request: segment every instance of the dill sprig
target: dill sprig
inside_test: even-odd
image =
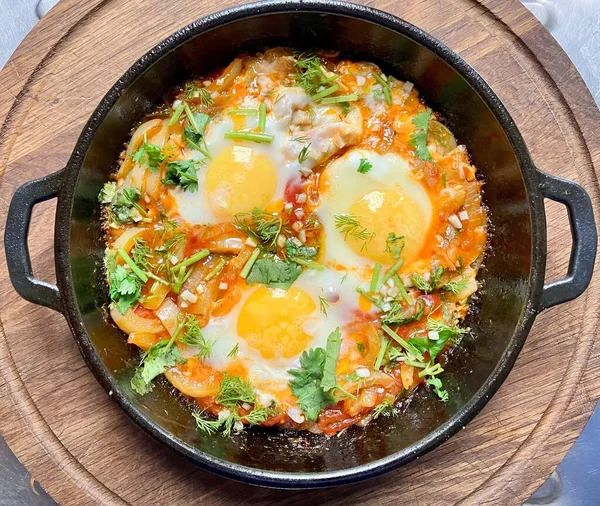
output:
[[[298,156],[298,161],[301,165],[302,164],[308,159],[310,153],[309,152],[309,148],[310,150],[311,143],[307,143],[301,150]]]
[[[328,299],[324,297],[320,296],[318,296],[320,308],[320,312],[325,316],[327,316],[327,308],[331,307],[330,306],[330,303]]]
[[[297,84],[305,89],[309,95],[315,95],[319,93],[321,88],[326,88],[337,80],[338,75],[326,76],[326,70],[323,66],[320,58],[313,53],[303,53],[298,55],[294,66],[296,73],[296,78]]]
[[[268,250],[271,251],[276,248],[276,242],[283,226],[283,222],[281,217],[278,213],[271,214],[264,211],[259,208],[255,208],[249,213],[239,213],[235,215],[235,226],[240,230],[250,237],[257,239],[260,244]]]
[[[465,276],[460,277],[462,278],[452,280],[444,284],[443,290],[448,291],[455,295],[456,295],[464,291],[467,287],[469,282]]]
[[[153,256],[150,249],[147,244],[143,239],[136,238],[134,241],[134,245],[131,251],[131,256],[136,265],[138,265],[142,269],[147,269],[149,265],[148,260]]]
[[[254,390],[249,381],[243,379],[238,376],[233,376],[225,373],[221,382],[219,393],[216,398],[216,402],[228,408],[234,409],[240,404],[244,403],[253,404],[256,402],[256,395]]]
[[[198,348],[197,358],[204,360],[210,357],[214,345],[216,341],[208,341],[201,332],[199,324],[195,316],[190,314],[184,316],[180,315],[178,318],[178,323],[182,324],[182,329],[178,337],[178,341],[189,346]]]
[[[372,240],[376,236],[375,232],[371,232],[361,225],[357,217],[349,214],[334,214],[334,220],[336,229],[343,234],[346,241],[349,235],[360,241],[364,241],[361,250],[365,248],[368,241]]]
[[[373,419],[377,419],[381,416],[390,416],[395,414],[395,409],[394,404],[391,400],[387,399],[378,405],[373,409]]]

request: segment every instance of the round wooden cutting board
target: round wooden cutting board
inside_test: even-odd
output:
[[[114,504],[164,505],[265,503],[308,504],[521,504],[555,468],[580,432],[600,395],[600,346],[596,344],[599,275],[580,299],[540,314],[513,371],[495,397],[465,430],[425,457],[383,477],[355,486],[310,492],[276,491],[234,483],[198,469],[149,438],[112,402],[88,370],[61,314],[22,301],[9,284],[4,254],[0,261],[0,315],[3,327],[0,344],[0,429],[15,454],[61,505]],[[87,0],[63,0],[38,24],[0,74],[0,172],[2,176],[0,215],[5,216],[14,189],[25,181],[62,169],[84,124],[103,95],[134,61],[166,36],[203,15],[236,4],[237,0],[210,2],[203,0]],[[463,56],[487,80],[506,105],[520,129],[539,168],[575,180],[588,189],[598,215],[600,200],[597,172],[600,166],[599,112],[576,70],[551,36],[517,0],[374,0],[368,4],[400,16],[432,34]],[[35,274],[44,279],[53,280],[53,203],[36,206],[29,241]],[[548,205],[548,280],[565,274],[569,254],[570,234],[565,209],[555,204]]]

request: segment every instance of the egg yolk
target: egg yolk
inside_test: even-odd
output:
[[[273,199],[277,185],[277,175],[275,169],[267,158],[253,149],[242,146],[234,146],[221,152],[211,161],[206,173],[206,186],[207,198],[215,215],[223,219],[232,219],[237,213],[249,211],[256,207],[263,208]]]
[[[265,359],[282,358],[290,358],[297,355],[308,347],[312,337],[303,331],[303,325],[308,316],[316,310],[316,305],[310,296],[304,291],[291,287],[287,290],[279,289],[272,289],[262,286],[249,295],[240,311],[237,324],[237,331],[239,336],[247,341],[250,346],[260,352]]]
[[[351,234],[347,238],[348,243],[356,254],[384,264],[392,263],[394,259],[390,251],[386,251],[388,234],[392,232],[405,238],[405,245],[402,251],[402,258],[406,264],[417,257],[423,245],[429,224],[421,208],[416,202],[405,195],[399,187],[393,190],[375,191],[367,194],[352,204],[349,214],[357,217],[361,227],[374,234],[373,238],[366,241]]]

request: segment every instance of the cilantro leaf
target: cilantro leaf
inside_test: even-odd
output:
[[[340,350],[342,339],[340,328],[338,327],[328,336],[327,340],[325,354],[325,358],[323,366],[323,376],[321,382],[321,386],[325,391],[329,391],[333,389],[337,386],[337,382],[335,373],[335,369]]]
[[[198,189],[197,166],[197,162],[190,160],[180,160],[167,163],[167,173],[166,178],[162,179],[163,184],[177,185],[181,186],[183,190],[194,192]]]
[[[372,167],[372,164],[365,158],[361,158],[360,161],[357,171],[362,174],[369,172]]]
[[[258,260],[254,263],[246,280],[247,284],[252,285],[252,284],[261,283],[273,288],[280,288],[285,289],[289,288],[302,272],[301,267],[293,262],[279,260],[277,257],[265,257]]]
[[[165,369],[174,366],[179,363],[185,362],[177,347],[172,345],[171,340],[163,340],[150,347],[142,356],[140,364],[131,380],[131,386],[138,394],[143,395],[152,391],[153,387],[152,382],[154,378],[164,373]]]
[[[427,137],[429,124],[432,114],[432,110],[428,108],[424,111],[416,115],[412,120],[413,123],[417,131],[411,135],[410,145],[415,148],[417,157],[421,160],[428,161],[432,160],[431,155],[427,147]]]
[[[195,129],[194,125],[190,124],[185,127],[183,133],[184,139],[189,147],[203,154],[204,156],[209,157],[208,150],[205,141],[204,135],[206,126],[210,120],[210,116],[204,113],[195,113],[193,116],[194,123],[198,128],[198,130]]]
[[[304,413],[308,421],[316,421],[320,412],[326,407],[336,403],[331,393],[326,392],[321,386],[321,381],[323,377],[323,369],[326,357],[326,352],[321,348],[315,348],[303,352],[300,361],[301,369],[292,369],[287,372],[294,377],[289,383],[293,394],[298,398],[298,403],[300,408]]]
[[[116,182],[106,182],[99,195],[99,201],[103,204],[107,204],[109,215],[112,220],[121,224],[132,223],[137,219],[141,219],[141,214],[145,214],[144,210],[138,203],[140,199],[141,195],[140,191],[136,188],[132,187],[126,187],[116,191]]]
[[[105,204],[110,204],[115,197],[116,193],[116,182],[106,182],[101,190],[98,198],[99,198],[100,203]]]
[[[146,164],[151,172],[157,172],[161,164],[166,158],[166,156],[158,145],[150,144],[145,142],[141,146],[132,156],[134,161],[139,164]]]
[[[131,271],[126,269],[123,265],[117,265],[113,256],[107,251],[105,257],[105,266],[107,271],[109,287],[109,294],[111,299],[115,304],[120,313],[123,314],[141,298],[141,290],[144,284],[142,280]]]

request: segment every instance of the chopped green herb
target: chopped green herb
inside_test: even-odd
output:
[[[256,405],[256,395],[253,387],[249,382],[239,377],[229,375],[226,373],[221,381],[219,393],[216,398],[216,402],[227,408],[227,411],[221,412],[219,418],[215,420],[204,416],[203,413],[193,413],[198,429],[209,434],[213,434],[220,430],[226,438],[231,436],[233,432],[238,433],[242,431],[244,422],[253,425],[262,423],[272,416],[276,415],[277,411],[276,407],[272,406],[258,409],[253,408],[250,412],[245,415],[240,415],[238,409],[245,403]]]
[[[139,164],[146,164],[151,172],[156,172],[159,170],[161,163],[163,163],[167,157],[159,146],[145,142],[141,146],[132,156],[132,159]]]
[[[177,347],[173,345],[173,337],[169,340],[163,340],[150,347],[142,356],[140,363],[131,380],[131,386],[134,391],[141,395],[145,395],[153,390],[153,386],[152,381],[158,376],[164,373],[166,368],[175,366],[176,364],[185,362],[185,360],[181,355]]]
[[[131,187],[125,187],[117,191],[115,182],[106,182],[99,195],[99,201],[104,204],[108,204],[107,208],[110,220],[120,224],[132,223],[139,220],[148,213],[138,204],[141,194],[137,188]]]
[[[395,408],[393,402],[387,399],[381,403],[374,408],[373,413],[373,419],[377,419],[381,416],[391,416],[395,414]]]
[[[400,259],[403,249],[405,245],[404,236],[397,236],[394,232],[390,232],[386,239],[386,247],[384,252],[388,252],[392,254],[395,259]]]
[[[147,282],[148,277],[137,265],[133,260],[122,247],[117,250],[118,255],[124,260],[131,269],[136,276],[143,282]]]
[[[369,289],[370,292],[374,292],[377,290],[379,281],[380,271],[382,266],[378,261],[374,266],[374,268],[370,284]]]
[[[183,190],[194,192],[198,189],[197,166],[198,162],[191,160],[177,160],[179,161],[167,162],[167,178],[162,179],[162,183],[172,185],[177,185],[181,186]]]
[[[325,359],[325,351],[321,348],[314,348],[307,351],[304,351],[300,359],[300,369],[292,369],[287,372],[294,377],[289,383],[293,394],[297,397],[299,406],[308,421],[315,422],[323,408],[336,403],[332,394],[324,390],[321,386],[321,381],[323,377],[323,370]]]
[[[352,236],[359,241],[363,241],[363,245],[361,249],[365,248],[368,241],[372,240],[375,236],[375,232],[370,232],[364,227],[362,227],[357,217],[349,214],[334,214],[334,220],[336,229],[341,233],[344,234],[344,239],[347,240],[348,236]]]
[[[283,224],[281,216],[277,213],[271,214],[261,210],[260,208],[254,208],[251,213],[239,213],[235,215],[235,226],[248,236],[253,238],[265,248],[269,251],[275,251],[277,239],[281,231]]]
[[[260,249],[259,248],[255,248],[247,262],[245,264],[240,274],[241,279],[246,279],[252,267],[258,258],[258,257],[260,253]]]
[[[131,251],[131,256],[135,264],[142,269],[147,269],[149,266],[149,260],[153,255],[145,240],[137,238],[134,241],[134,245]]]
[[[237,343],[234,347],[228,354],[227,356],[231,358],[236,356],[239,352],[239,343]]]
[[[331,75],[326,75],[326,71],[323,66],[319,57],[312,53],[304,53],[297,56],[294,66],[296,71],[296,78],[297,84],[305,89],[309,95],[314,95],[318,93],[321,88],[326,88],[339,77],[335,74]]]
[[[418,274],[413,275],[412,278],[413,283],[416,288],[427,293],[433,292],[438,286],[440,282],[440,279],[444,272],[443,267],[439,266],[433,270],[427,278]]]
[[[434,391],[443,402],[447,402],[449,396],[447,391],[443,389],[443,385],[441,379],[436,377],[432,377],[425,380],[428,385],[433,387]]]
[[[224,258],[220,258],[216,266],[206,275],[205,280],[205,281],[209,281],[218,275],[223,269],[227,263],[227,262]]]
[[[423,360],[423,356],[419,350],[408,342],[399,337],[398,334],[391,329],[386,324],[382,324],[382,329],[395,341],[406,351],[414,355],[417,360]]]
[[[292,240],[286,238],[284,245],[287,256],[292,259],[302,258],[303,259],[312,259],[316,258],[318,252],[315,247],[303,246],[299,246],[295,244]]]
[[[115,304],[118,311],[123,315],[130,307],[134,306],[141,297],[141,290],[144,283],[134,272],[127,270],[123,265],[116,265],[115,258],[107,249],[105,257],[105,265],[107,273],[109,286],[109,294],[111,299]]]
[[[288,261],[282,261],[275,257],[263,257],[255,262],[251,269],[246,281],[248,285],[259,283],[265,284],[269,287],[276,288],[288,289],[298,277],[302,271],[301,267],[295,263]]]
[[[427,110],[416,115],[412,120],[412,122],[416,128],[416,132],[411,135],[410,145],[414,147],[418,158],[425,161],[430,161],[432,158],[427,146],[427,137],[429,124],[432,114],[432,110],[428,108]]]
[[[183,135],[187,145],[192,149],[197,151],[207,158],[211,158],[205,141],[205,132],[206,126],[210,120],[210,116],[204,113],[198,113],[192,114],[191,111],[188,115],[189,106],[186,110],[186,114],[188,117],[189,124],[184,128]]]
[[[376,371],[380,369],[383,363],[387,350],[389,346],[390,342],[385,336],[380,336],[380,346],[376,360],[374,366],[374,370]]]
[[[257,132],[243,131],[230,131],[225,133],[224,137],[227,139],[240,140],[244,140],[259,143],[271,143],[275,137],[273,135],[264,133]]]
[[[382,279],[381,282],[382,285],[386,283],[391,278],[397,274],[398,269],[400,269],[404,263],[402,259],[398,259],[392,266],[392,267],[387,270]]]
[[[309,151],[310,147],[310,143],[304,146],[301,150],[298,156],[298,161],[301,165],[302,164],[307,160],[310,154]]]
[[[190,314],[184,316],[180,315],[178,318],[178,324],[182,326],[180,333],[176,336],[178,341],[189,346],[198,348],[197,358],[204,360],[210,357],[214,345],[216,341],[208,341],[201,332],[199,324],[195,316]]]
[[[204,249],[197,252],[190,257],[174,266],[173,269],[181,269],[187,267],[196,263],[209,255],[210,253],[208,249]]]
[[[170,126],[174,126],[179,120],[183,112],[185,107],[184,103],[181,103],[175,110],[172,116],[169,121],[168,125]]]
[[[345,103],[357,101],[360,97],[356,94],[352,94],[354,95],[349,95],[329,97],[323,98],[320,103],[323,104],[330,104]]]
[[[320,312],[325,316],[327,316],[327,310],[330,306],[330,302],[325,297],[319,296],[318,295],[320,307]]]
[[[364,174],[370,171],[372,167],[372,164],[365,158],[361,158],[360,161],[357,171],[362,174]]]
[[[452,280],[443,285],[443,290],[449,291],[455,295],[459,294],[464,291],[467,287],[469,283],[466,277],[462,276],[461,278]]]
[[[232,109],[228,110],[227,114],[231,116],[257,116],[258,114],[258,109],[252,108],[239,108],[237,109]]]
[[[425,303],[419,298],[413,305],[406,308],[403,308],[399,303],[393,303],[390,310],[382,316],[382,323],[389,325],[404,325],[421,319],[424,313]]]
[[[339,84],[335,84],[314,95],[312,97],[314,101],[318,101],[334,93],[339,90]]]
[[[335,372],[336,365],[341,346],[342,338],[340,328],[338,327],[328,336],[326,345],[325,356],[323,367],[323,376],[321,382],[321,386],[325,391],[329,391],[337,387],[337,382]]]
[[[254,404],[256,401],[256,395],[252,386],[248,381],[243,379],[238,376],[233,376],[225,373],[221,382],[219,393],[215,399],[217,403],[231,409],[235,408],[240,404],[245,403]]]
[[[258,127],[260,132],[264,132],[266,127],[266,105],[264,102],[260,104],[259,109],[259,116]]]
[[[362,342],[358,342],[360,343],[357,343],[357,350],[358,350],[360,354],[364,354],[364,353],[366,350],[365,346]]]

